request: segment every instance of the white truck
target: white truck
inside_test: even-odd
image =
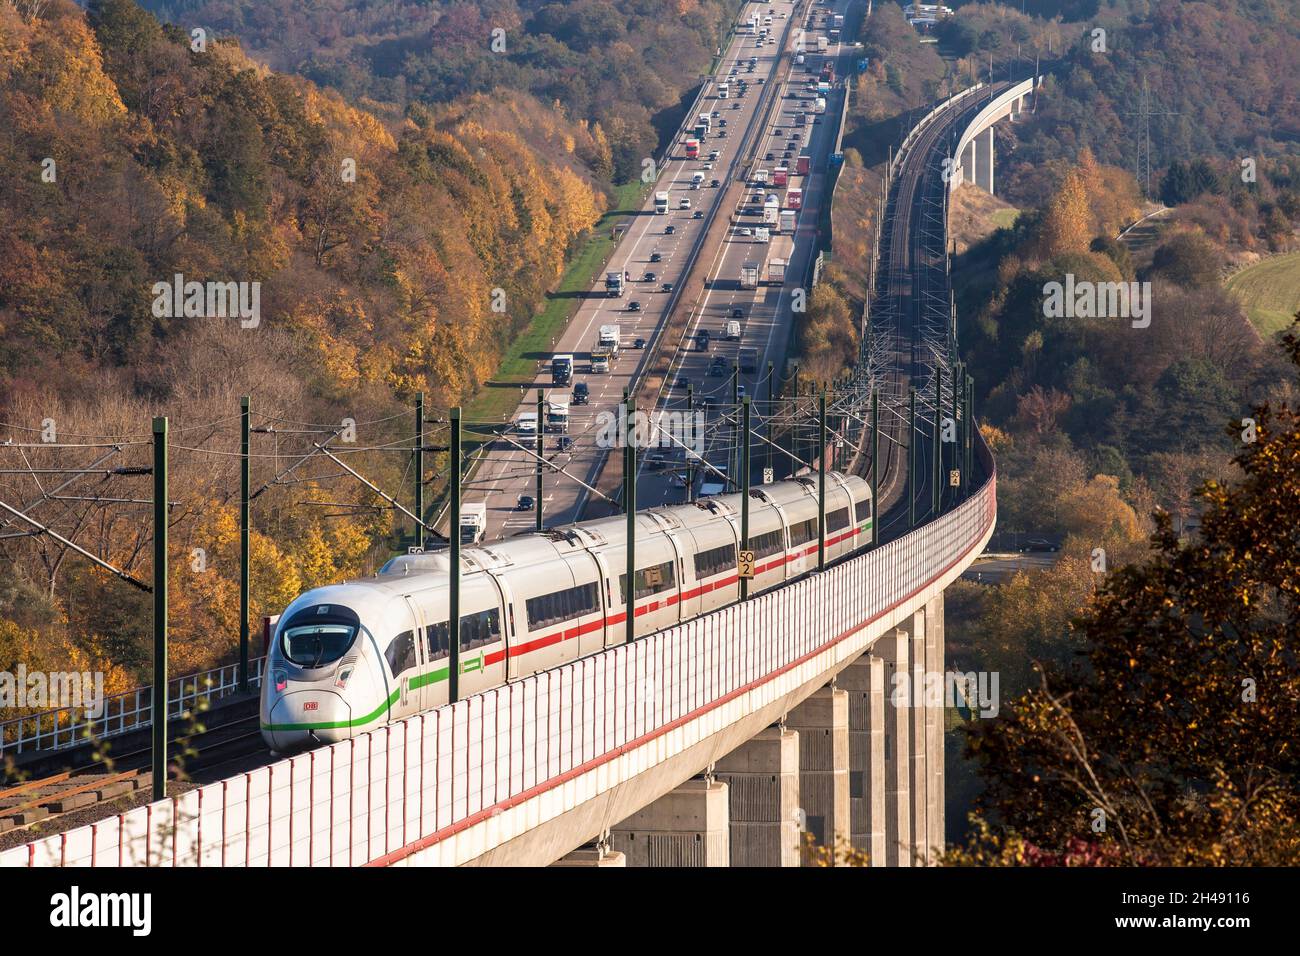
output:
[[[620,297],[623,295],[625,286],[625,276],[623,271],[611,271],[607,273],[605,283],[606,292],[609,297]]]
[[[789,261],[793,251],[793,239],[787,235],[774,238],[770,246],[767,264],[767,284],[772,285],[783,285],[786,279]]]
[[[606,324],[599,327],[597,348],[607,349],[612,355],[616,355],[619,350],[621,333],[620,326],[616,324]]]
[[[825,53],[828,48],[828,39],[825,37],[817,37],[817,48],[819,53]]]
[[[755,230],[755,235],[756,241],[763,243],[768,243],[771,237],[770,230],[765,227],[757,227]]]
[[[537,433],[538,421],[536,412],[522,412],[518,417],[516,424],[516,431],[521,436],[535,436]]]
[[[727,321],[724,327],[723,339],[729,341],[739,341],[742,333],[740,321],[732,319]]]
[[[545,428],[547,432],[564,434],[568,432],[569,422],[569,400],[561,398],[550,398],[547,403],[547,418]]]
[[[814,108],[814,112],[817,114],[824,114],[826,111],[826,99],[820,95],[815,101]]]
[[[486,503],[479,502],[462,504],[460,519],[460,543],[473,545],[481,542],[485,534],[487,519],[487,508]]]
[[[757,288],[759,282],[760,266],[758,262],[754,261],[744,261],[742,265],[740,273],[740,285],[742,289],[753,289]]]
[[[754,172],[753,183],[756,185],[766,185],[769,181],[769,170],[765,169],[759,169]]]
[[[668,191],[660,191],[655,193],[655,213],[659,215],[667,215],[669,207],[670,195]]]
[[[796,223],[796,210],[792,209],[784,209],[780,211],[780,231],[785,234],[790,235],[794,234]]]
[[[780,200],[775,194],[771,194],[767,198],[764,204],[763,211],[763,222],[767,225],[779,228],[780,223],[779,219],[780,205]]]

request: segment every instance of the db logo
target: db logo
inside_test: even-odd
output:
[[[308,701],[303,703],[303,711],[317,711],[319,703],[318,701]]]

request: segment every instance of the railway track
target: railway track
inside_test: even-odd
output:
[[[152,799],[151,747],[135,747],[131,750],[0,788],[0,850],[126,811]],[[194,735],[183,732],[171,737],[168,792],[169,796],[241,769],[250,769],[270,759],[258,725],[257,712],[233,716]]]

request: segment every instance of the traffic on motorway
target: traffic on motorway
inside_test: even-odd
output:
[[[807,271],[815,236],[815,209],[834,137],[830,103],[838,96],[835,64],[838,48],[827,41],[837,5],[812,5],[806,22],[793,23],[794,2],[749,3],[742,9],[735,34],[661,163],[650,194],[551,350],[496,440],[484,446],[465,488],[465,500],[479,517],[461,536],[467,541],[505,537],[534,529],[539,507],[548,526],[582,518],[608,451],[600,440],[602,421],[635,385],[659,345],[676,352],[658,407],[684,407],[688,382],[712,422],[730,406],[733,388],[764,398],[767,362],[779,370],[790,334],[791,292]],[[687,467],[685,450],[674,448],[643,457],[644,487],[637,500],[647,506],[717,491],[718,472]],[[689,309],[688,334],[681,344],[656,341],[673,308]],[[730,436],[710,424],[706,459],[723,472]],[[693,270],[705,270],[705,291],[698,301],[677,301]],[[536,430],[542,429],[545,464],[540,496],[537,487]],[[727,217],[724,241],[710,245],[704,238],[717,217]],[[770,105],[762,98],[766,85],[780,83]],[[539,422],[538,389],[547,397]],[[744,180],[735,203],[732,186]]]

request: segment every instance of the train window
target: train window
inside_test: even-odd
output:
[[[338,605],[318,605],[297,611],[283,626],[280,651],[287,660],[305,668],[315,668],[337,661],[351,647],[360,628],[360,621],[354,611]]]
[[[394,638],[385,652],[385,657],[389,664],[391,672],[396,677],[417,664],[417,658],[414,632],[409,630],[401,633]]]
[[[530,631],[587,614],[600,612],[599,595],[596,582],[579,585],[549,594],[527,599],[526,604],[526,611]]]
[[[637,600],[675,588],[674,562],[670,561],[636,571],[637,584],[635,597]],[[627,574],[622,574],[619,579],[620,587],[620,598],[623,603],[627,602],[626,594]]]
[[[826,526],[828,534],[844,529],[849,526],[849,509],[846,507],[826,514]]]
[[[871,519],[871,501],[867,499],[859,501],[855,504],[855,517],[858,525]]]
[[[790,544],[792,548],[816,538],[817,518],[811,518],[801,522],[790,525]]]
[[[470,650],[497,642],[501,637],[499,609],[494,608],[461,616],[460,645],[462,650]],[[449,622],[442,622],[427,628],[427,651],[430,661],[446,658],[449,654],[450,646]]]
[[[473,649],[494,643],[501,638],[499,611],[495,608],[461,617],[461,632],[460,636],[462,649]]]
[[[709,577],[729,571],[734,572],[736,567],[736,550],[734,545],[730,544],[696,553],[694,557],[696,579]]]
[[[761,558],[781,553],[785,550],[784,532],[779,529],[756,536],[751,536],[750,541],[751,548],[755,553],[756,558]]]
[[[427,657],[430,662],[446,658],[449,654],[450,646],[449,625],[446,621],[426,627],[426,647]]]

